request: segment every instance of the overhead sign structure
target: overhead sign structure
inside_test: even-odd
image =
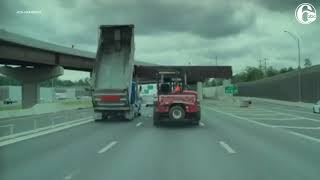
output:
[[[138,78],[140,83],[153,83],[157,82],[158,76],[157,78],[159,72],[176,72],[180,74],[179,78],[186,79],[188,85],[189,84],[195,84],[209,78],[223,78],[230,79],[232,76],[232,67],[230,66],[199,66],[201,65],[193,66],[174,66],[152,65],[153,66],[145,65],[147,66],[141,65],[136,65],[135,68],[135,77]],[[184,78],[185,75],[188,78]]]
[[[238,88],[235,86],[226,86],[225,89],[225,93],[228,94],[238,94]]]

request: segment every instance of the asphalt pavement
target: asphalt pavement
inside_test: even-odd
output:
[[[307,179],[312,180],[320,180],[320,128],[320,114],[305,113],[305,109],[279,106],[274,104],[255,103],[249,108],[241,108],[229,103],[218,101],[206,101],[202,105],[202,120],[199,126],[176,124],[168,124],[157,127],[152,126],[152,108],[145,108],[142,116],[130,122],[122,121],[113,121],[93,122],[54,133],[0,147],[0,180],[8,180],[29,179],[36,180],[50,179],[55,180],[69,180],[73,179],[86,180],[104,180],[108,179],[135,180],[165,180],[192,180],[196,179],[207,180],[263,180],[282,180],[286,179],[295,180]]]

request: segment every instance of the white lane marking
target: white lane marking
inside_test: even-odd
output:
[[[288,109],[284,108],[277,108],[284,111],[295,112],[303,113],[311,115],[311,114],[315,114],[311,111],[311,112],[306,111],[308,112],[305,111],[297,110]],[[269,109],[275,110],[275,108],[271,108]],[[294,106],[297,107],[299,106]],[[311,109],[312,111],[312,108]]]
[[[278,125],[273,125],[274,128],[286,128],[291,129],[289,128],[294,129],[300,129],[315,130],[320,129],[320,127],[306,127],[292,126]]]
[[[302,119],[309,120],[317,122],[320,122],[320,120],[319,119],[315,119],[302,116],[299,116],[291,114],[280,112],[272,110],[264,110],[272,113],[276,113],[279,114],[293,117]]]
[[[229,145],[222,141],[219,141],[219,143],[228,153],[232,154],[236,153],[236,151],[232,149]]]
[[[27,132],[21,133],[21,135],[23,134],[23,136],[17,136],[19,137],[15,138],[14,137],[18,135],[16,134],[11,135],[9,136],[13,138],[11,139],[5,140],[4,141],[0,141],[0,147],[18,142],[29,139],[44,135],[52,133],[66,129],[76,126],[77,126],[94,121],[95,120],[91,118],[93,117],[89,117],[92,119],[86,118],[69,122],[68,124],[64,124],[61,126],[60,124],[55,126],[58,128],[53,128],[52,130],[52,126],[41,131],[40,129],[34,130]],[[3,137],[6,138],[8,137]]]
[[[289,121],[300,120],[304,120],[302,119],[293,117],[291,118],[273,118],[259,117],[255,117],[251,119],[258,120],[263,120],[278,121]]]
[[[117,144],[119,142],[115,141],[110,142],[107,146],[106,146],[98,151],[99,154],[101,154],[107,151]]]
[[[198,123],[201,125],[199,126],[204,126],[206,125],[202,122]]]
[[[306,139],[320,143],[320,139],[306,135],[299,133],[291,131],[288,132],[292,134]]]
[[[234,115],[233,114],[222,111],[217,110],[209,107],[205,107],[205,108],[210,109],[217,112],[234,117],[240,119],[245,120],[249,122],[255,123],[266,127],[275,128],[274,126],[262,123],[246,118]],[[289,130],[285,130],[291,134],[304,138],[310,140],[315,141],[320,143],[320,139],[316,138],[310,136],[295,132]],[[292,116],[297,118],[301,118],[300,116],[298,116],[292,115]],[[306,119],[313,120],[313,119],[302,117],[302,118],[302,119]],[[289,115],[290,114],[282,113],[278,113],[281,114]],[[277,113],[279,112],[275,112],[273,113]],[[319,120],[314,120],[317,121]]]
[[[80,173],[80,170],[75,170],[73,171],[67,175],[62,179],[67,180],[72,180],[70,179],[74,178],[74,176]]]
[[[272,116],[270,117],[274,116],[274,114],[270,114],[269,112],[269,114],[263,113],[253,113],[249,112],[241,114],[242,115],[246,114],[244,115],[252,117],[257,116],[269,116],[269,117]],[[266,117],[264,117],[266,118],[268,117]]]
[[[136,127],[138,127],[142,125],[144,123],[140,122],[136,124]]]
[[[233,114],[229,113],[219,110],[209,107],[206,107],[206,108],[217,112],[223,114],[239,119],[248,121],[249,122],[263,126],[267,127],[271,127],[272,129],[272,126],[267,124],[258,122],[245,117],[238,116]]]

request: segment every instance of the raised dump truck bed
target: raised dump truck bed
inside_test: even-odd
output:
[[[132,82],[134,66],[134,25],[120,25],[114,26],[102,25],[100,28],[100,33],[97,54],[92,76],[93,84],[93,90],[92,95],[93,105],[96,115],[96,119],[101,119],[105,117],[109,117],[115,115],[123,116],[127,119],[133,119],[134,114],[135,95],[131,94],[136,92],[136,84]]]

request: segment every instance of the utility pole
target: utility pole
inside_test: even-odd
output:
[[[298,37],[299,36],[297,36],[290,32],[285,30],[284,32],[291,36],[293,39],[297,41],[298,58],[298,99],[300,103],[302,100],[302,94],[301,79],[301,54],[300,45],[300,41]]]
[[[264,58],[264,71],[266,75],[267,72],[267,58]]]
[[[262,60],[260,59],[258,59],[259,65],[259,69],[262,70]]]
[[[216,66],[218,65],[218,58],[219,57],[215,56]]]

